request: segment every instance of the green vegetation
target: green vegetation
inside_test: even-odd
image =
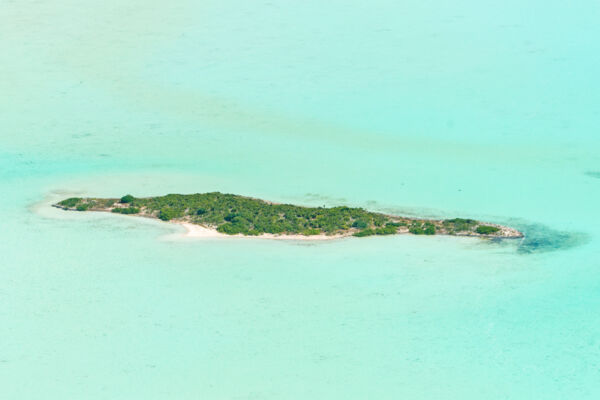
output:
[[[427,235],[435,235],[436,233],[436,229],[434,225],[430,223],[426,223],[424,229],[424,234]]]
[[[418,226],[412,226],[409,228],[409,232],[416,235],[420,235],[424,234],[424,230],[422,227]]]
[[[314,235],[318,235],[322,233],[321,232],[319,229],[314,228],[310,228],[301,232],[302,235],[310,236]]]
[[[483,225],[479,225],[476,230],[477,233],[482,234],[491,234],[495,233],[499,231],[499,228],[492,226]]]
[[[101,209],[110,207],[115,203],[116,199],[86,199],[74,197],[62,201],[57,204],[63,207],[69,208],[73,208],[79,211],[85,211],[98,208]]]
[[[387,224],[386,222],[386,227],[389,226],[398,227],[402,226],[406,226],[406,223],[402,222],[388,222]]]
[[[375,229],[375,233],[378,235],[385,235],[396,234],[397,232],[397,227],[392,225],[387,225],[384,227],[382,227]]]
[[[363,229],[353,234],[353,236],[360,237],[375,235],[389,235],[397,233],[397,226],[392,224],[388,224],[384,227],[370,228]]]
[[[259,235],[265,233],[276,234],[325,235],[350,234],[359,237],[375,235],[390,235],[408,231],[416,235],[455,234],[466,232],[485,234],[492,234],[498,232],[498,228],[479,224],[476,220],[456,218],[440,221],[398,217],[367,211],[363,209],[342,206],[329,208],[319,207],[304,207],[287,204],[275,204],[256,199],[236,195],[215,192],[211,193],[185,195],[173,194],[157,197],[137,198],[129,194],[118,199],[78,198],[70,198],[57,203],[60,207],[82,211],[90,210],[107,211],[123,214],[140,214],[157,218],[164,221],[181,220],[212,227],[225,234]]]
[[[352,223],[352,227],[358,228],[360,229],[364,229],[368,227],[368,223],[364,221],[360,220],[356,220]]]
[[[136,199],[133,196],[128,194],[128,195],[123,196],[120,200],[120,203],[131,203]]]
[[[391,217],[376,213],[369,212],[361,208],[339,207],[328,208],[318,207],[302,207],[286,204],[273,204],[260,200],[234,195],[214,192],[204,194],[182,195],[172,194],[160,197],[134,199],[132,205],[144,209],[146,213],[152,213],[164,221],[184,217],[191,222],[216,227],[219,232],[230,234],[252,234],[259,233],[312,235],[344,233],[353,228],[362,229],[384,227],[386,222],[394,222]]]
[[[455,219],[447,219],[442,222],[444,226],[449,233],[459,232],[470,231],[474,228],[478,221],[471,219],[453,218]]]
[[[59,205],[70,208],[76,207],[83,199],[75,197],[73,198],[69,198],[58,203]]]
[[[413,222],[409,228],[409,232],[418,235],[436,235],[436,227],[432,222],[422,221],[417,220]]]
[[[113,213],[128,214],[138,214],[140,211],[140,209],[136,207],[128,207],[126,208],[113,208],[112,211]]]
[[[478,222],[476,221],[471,219],[455,218],[453,219],[447,219],[443,221],[447,223],[458,224],[474,224]]]
[[[364,229],[353,234],[353,236],[360,237],[362,237],[374,235],[376,234],[376,231],[374,229],[368,228],[366,229]]]
[[[161,208],[158,213],[158,218],[164,221],[169,221],[169,220],[182,217],[184,215],[184,211],[179,209],[173,208],[167,206],[162,208]]]

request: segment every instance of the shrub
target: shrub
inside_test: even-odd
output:
[[[76,209],[78,211],[86,211],[88,210],[90,205],[85,203],[77,206]]]
[[[238,214],[234,213],[230,213],[224,217],[224,220],[229,222],[233,220],[234,218],[238,216]]]
[[[140,209],[136,207],[129,207],[127,208],[113,208],[112,211],[113,213],[128,214],[136,214],[140,212]]]
[[[233,235],[241,233],[247,234],[249,231],[246,227],[240,224],[237,224],[228,222],[218,227],[217,230],[218,231],[226,234]]]
[[[456,224],[472,224],[476,223],[476,221],[472,219],[455,218],[453,219],[446,219],[444,222]]]
[[[78,203],[82,201],[82,199],[81,198],[73,197],[74,198],[69,198],[58,203],[60,205],[70,208],[75,207]]]
[[[168,221],[175,218],[181,217],[183,213],[179,211],[172,208],[166,207],[159,210],[158,218],[164,221]]]
[[[108,208],[114,206],[116,199],[96,199],[98,206],[101,207]]]
[[[499,228],[492,226],[483,225],[479,225],[476,230],[477,233],[482,234],[490,234],[495,233],[499,231]]]
[[[387,226],[385,227],[376,229],[375,232],[378,235],[385,235],[396,234],[397,232],[397,227],[393,226]]]
[[[359,229],[363,229],[367,228],[368,225],[367,222],[366,222],[362,220],[356,220],[352,223],[352,227],[359,228]]]
[[[426,235],[435,235],[436,231],[436,229],[434,225],[432,224],[426,224],[423,233]]]
[[[425,234],[425,232],[423,228],[419,226],[412,226],[409,228],[409,232],[416,235],[420,235]]]
[[[366,228],[368,229],[364,229],[353,234],[353,236],[360,237],[362,237],[374,235],[376,234],[375,230],[374,230],[370,228]]]
[[[131,195],[129,194],[124,196],[120,199],[120,203],[131,203],[136,199]]]
[[[455,218],[453,219],[448,219],[443,222],[446,227],[453,230],[458,232],[471,230],[478,221],[471,219]]]
[[[302,235],[309,236],[313,235],[317,235],[321,234],[321,231],[319,229],[313,228],[309,228],[311,229],[307,229],[303,231],[302,230]]]

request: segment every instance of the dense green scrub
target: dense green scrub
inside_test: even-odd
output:
[[[313,235],[322,233],[333,234],[350,229],[356,221],[360,221],[360,225],[364,228],[371,227],[383,227],[386,222],[391,222],[391,218],[381,214],[366,211],[360,208],[339,207],[327,208],[302,207],[286,204],[273,204],[260,200],[230,194],[214,193],[187,195],[170,195],[159,197],[135,199],[128,204],[137,207],[143,207],[152,212],[156,212],[158,217],[163,220],[168,220],[185,217],[189,218],[192,222],[215,226],[221,233],[234,234],[257,235],[261,233],[269,233],[276,234],[283,233]]]
[[[493,226],[489,226],[481,225],[477,227],[476,232],[480,234],[491,234],[495,233],[499,231],[499,228]]]
[[[125,208],[116,208],[112,209],[113,214],[114,213],[127,214],[136,214],[140,212],[140,209],[136,207],[129,207]]]
[[[214,192],[210,193],[185,195],[173,194],[158,197],[138,198],[131,195],[126,195],[119,199],[71,198],[57,203],[60,207],[82,211],[110,211],[123,214],[141,214],[158,218],[165,221],[178,220],[215,227],[220,232],[227,234],[259,235],[264,233],[313,235],[324,234],[332,235],[352,233],[356,236],[385,235],[396,234],[401,227],[411,233],[419,235],[433,235],[437,233],[457,234],[466,233],[493,234],[499,230],[494,227],[481,225],[475,220],[457,218],[449,220],[437,221],[398,217],[367,211],[363,209],[342,206],[329,208],[319,207],[305,207],[286,204],[274,204],[262,200],[235,195]]]

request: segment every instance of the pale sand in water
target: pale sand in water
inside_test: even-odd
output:
[[[187,232],[182,236],[192,238],[230,238],[234,237],[266,239],[287,240],[332,240],[350,236],[348,235],[313,235],[309,236],[301,235],[278,235],[265,233],[257,236],[246,236],[241,234],[231,235],[224,234],[219,232],[215,229],[195,224],[184,222],[174,222],[186,228]]]

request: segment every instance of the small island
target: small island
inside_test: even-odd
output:
[[[336,238],[350,236],[360,237],[397,234],[470,236],[490,238],[520,238],[524,235],[517,230],[500,225],[480,222],[472,219],[457,218],[440,220],[423,219],[390,215],[368,211],[364,209],[341,206],[335,207],[308,207],[285,204],[278,204],[258,199],[231,194],[213,192],[200,194],[170,194],[163,196],[139,198],[129,195],[119,198],[68,198],[53,206],[70,211],[98,211],[140,216],[180,223],[188,226],[195,226],[225,235],[254,236],[276,238]]]

